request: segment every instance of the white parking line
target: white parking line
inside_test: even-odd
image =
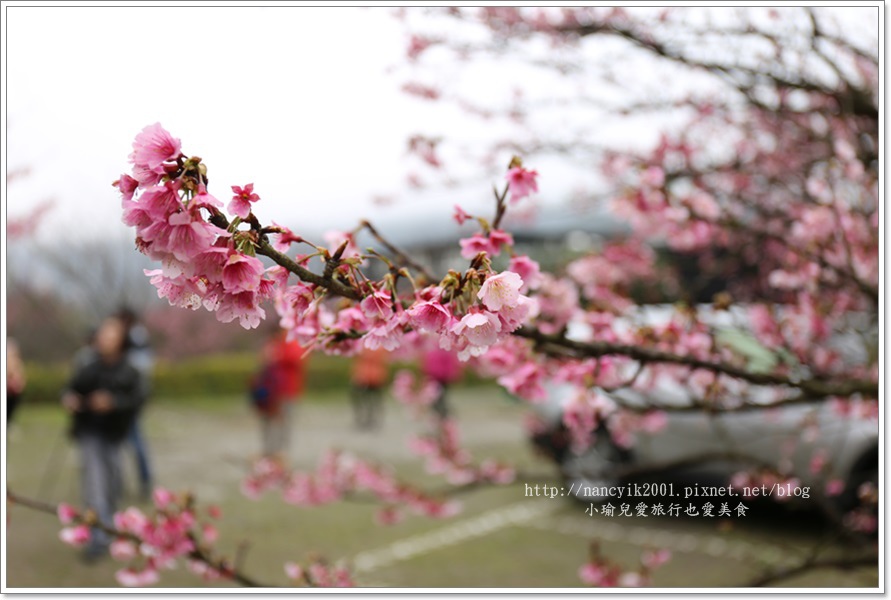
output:
[[[774,565],[781,564],[796,565],[800,560],[786,549],[770,544],[754,544],[743,541],[729,541],[716,536],[684,533],[670,530],[621,525],[620,523],[597,520],[586,523],[574,518],[562,518],[523,523],[524,526],[563,534],[607,541],[620,541],[639,546],[649,546],[655,548],[665,548],[686,553],[701,553],[717,558],[730,558],[738,560],[748,558],[769,562]]]
[[[355,573],[368,572],[476,538],[483,537],[503,528],[525,523],[537,517],[554,511],[561,504],[547,501],[532,502],[527,500],[509,506],[491,510],[487,512],[432,531],[402,539],[380,548],[359,552],[351,561]]]

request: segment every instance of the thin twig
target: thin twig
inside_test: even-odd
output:
[[[363,220],[360,224],[360,229],[364,227],[390,252],[399,260],[402,266],[407,266],[415,270],[429,282],[437,281],[432,274],[422,265],[417,262],[410,257],[403,251],[390,242],[367,220]]]

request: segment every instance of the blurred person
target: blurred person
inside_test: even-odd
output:
[[[451,417],[451,409],[447,398],[448,387],[460,378],[462,373],[460,362],[455,352],[444,350],[438,347],[433,347],[423,355],[422,370],[425,375],[440,385],[440,393],[432,405],[432,410],[441,421]]]
[[[26,375],[18,344],[13,338],[7,338],[6,361],[6,386],[7,398],[6,411],[7,426],[8,428],[18,407],[23,396],[26,384]]]
[[[81,456],[81,489],[85,506],[94,511],[102,524],[113,527],[113,516],[121,494],[121,481],[120,448],[144,399],[139,372],[128,362],[126,354],[127,326],[119,317],[107,317],[95,332],[91,354],[79,352],[73,375],[62,397],[62,404],[72,415],[72,434],[79,448]],[[108,534],[95,527],[85,550],[85,558],[93,560],[107,553],[110,540]]]
[[[383,390],[389,379],[389,352],[382,348],[373,350],[363,347],[359,354],[355,357],[351,374],[352,384],[351,394],[356,427],[361,430],[375,429],[379,426],[383,397]]]
[[[294,405],[301,397],[304,387],[304,356],[307,352],[295,341],[288,341],[286,331],[278,330],[273,333],[263,349],[263,365],[259,374],[255,377],[251,387],[254,406],[260,418],[262,455],[283,463],[290,444],[292,422]]]
[[[154,353],[151,347],[149,334],[147,328],[140,322],[136,313],[128,307],[122,307],[117,314],[127,329],[127,334],[125,347],[127,360],[139,373],[144,401],[137,413],[127,437],[127,442],[132,448],[135,455],[140,497],[145,501],[151,497],[153,479],[148,448],[142,431],[141,420],[144,407],[150,397],[154,363]]]

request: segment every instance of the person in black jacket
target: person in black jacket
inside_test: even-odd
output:
[[[7,424],[8,428],[19,405],[25,388],[26,380],[25,369],[21,357],[18,345],[15,340],[11,338],[7,338],[6,363],[6,376],[7,404],[6,408]]]
[[[139,371],[145,405],[150,397],[152,376],[154,365],[154,354],[150,345],[149,333],[136,314],[131,308],[123,307],[117,313],[117,317],[121,319],[127,329],[125,348],[127,360]],[[135,416],[130,430],[127,437],[127,442],[132,448],[135,455],[139,486],[139,495],[144,502],[151,498],[153,476],[148,446],[140,422],[144,407]]]
[[[110,317],[104,320],[95,333],[92,352],[79,361],[62,399],[63,406],[72,413],[72,434],[80,449],[82,468],[82,492],[84,504],[95,512],[101,523],[111,527],[116,506],[122,492],[121,477],[120,449],[130,430],[134,418],[144,399],[139,373],[126,359],[125,347],[127,330],[120,318]],[[106,553],[110,541],[106,533],[95,527],[85,553],[88,558],[96,558]]]

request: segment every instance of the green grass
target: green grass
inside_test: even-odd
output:
[[[145,423],[159,484],[179,491],[192,490],[200,503],[214,502],[223,509],[218,550],[231,557],[240,543],[249,543],[243,569],[258,580],[274,585],[287,584],[281,565],[288,560],[302,561],[316,554],[348,562],[359,553],[438,531],[502,508],[544,502],[551,511],[524,523],[500,528],[487,534],[393,562],[356,576],[360,584],[402,587],[578,587],[577,569],[586,559],[588,544],[608,522],[585,517],[583,505],[572,501],[524,498],[524,480],[507,487],[479,489],[459,495],[465,510],[453,519],[436,521],[413,516],[389,528],[374,524],[374,504],[352,501],[311,509],[285,505],[275,493],[253,502],[237,491],[246,463],[258,448],[257,424],[246,403],[239,395],[158,398],[148,409]],[[298,467],[311,468],[326,448],[336,446],[393,466],[403,479],[439,487],[443,482],[424,473],[421,463],[405,449],[404,437],[423,428],[391,401],[388,405],[382,432],[353,431],[346,394],[331,390],[308,396],[296,415],[293,460]],[[756,554],[781,547],[791,556],[804,551],[817,539],[805,523],[794,525],[784,516],[738,522],[735,530],[720,531],[704,520],[628,520],[628,526],[672,530],[671,540],[687,534],[746,542],[752,553],[744,562],[732,557],[712,557],[700,550],[676,551],[674,560],[656,574],[656,586],[738,586],[761,569]],[[52,405],[25,405],[7,441],[8,486],[15,492],[53,502],[78,502],[77,452],[62,436],[66,417]],[[12,505],[9,512],[7,570],[8,587],[117,587],[112,573],[121,566],[109,560],[88,567],[81,563],[77,552],[58,541],[59,524],[54,517]],[[553,468],[532,455],[521,424],[523,411],[497,390],[480,389],[455,393],[455,408],[467,445],[477,457],[494,456],[510,459],[529,474],[529,483],[557,483]],[[792,581],[799,586],[875,586],[878,572],[875,568],[845,573],[832,572],[812,573]],[[631,568],[640,557],[640,543],[619,538],[601,539],[602,550]],[[163,572],[160,587],[189,587],[205,585],[183,568]],[[133,489],[133,468],[128,456],[126,480]]]
[[[158,403],[173,399],[179,402],[201,399],[206,396],[235,396],[246,397],[249,379],[257,371],[259,364],[259,355],[250,353],[228,353],[189,358],[177,361],[159,361],[156,365],[153,376],[153,389]],[[349,390],[352,362],[349,358],[312,353],[306,364],[305,382],[306,394],[316,398],[324,398],[336,394],[344,394]],[[70,366],[64,363],[41,363],[29,362],[26,366],[27,381],[26,398],[31,403],[55,404],[70,376]],[[475,387],[484,383],[476,376],[468,372],[457,387]],[[408,363],[393,363],[391,367],[391,373],[403,368],[416,370],[418,366]]]

